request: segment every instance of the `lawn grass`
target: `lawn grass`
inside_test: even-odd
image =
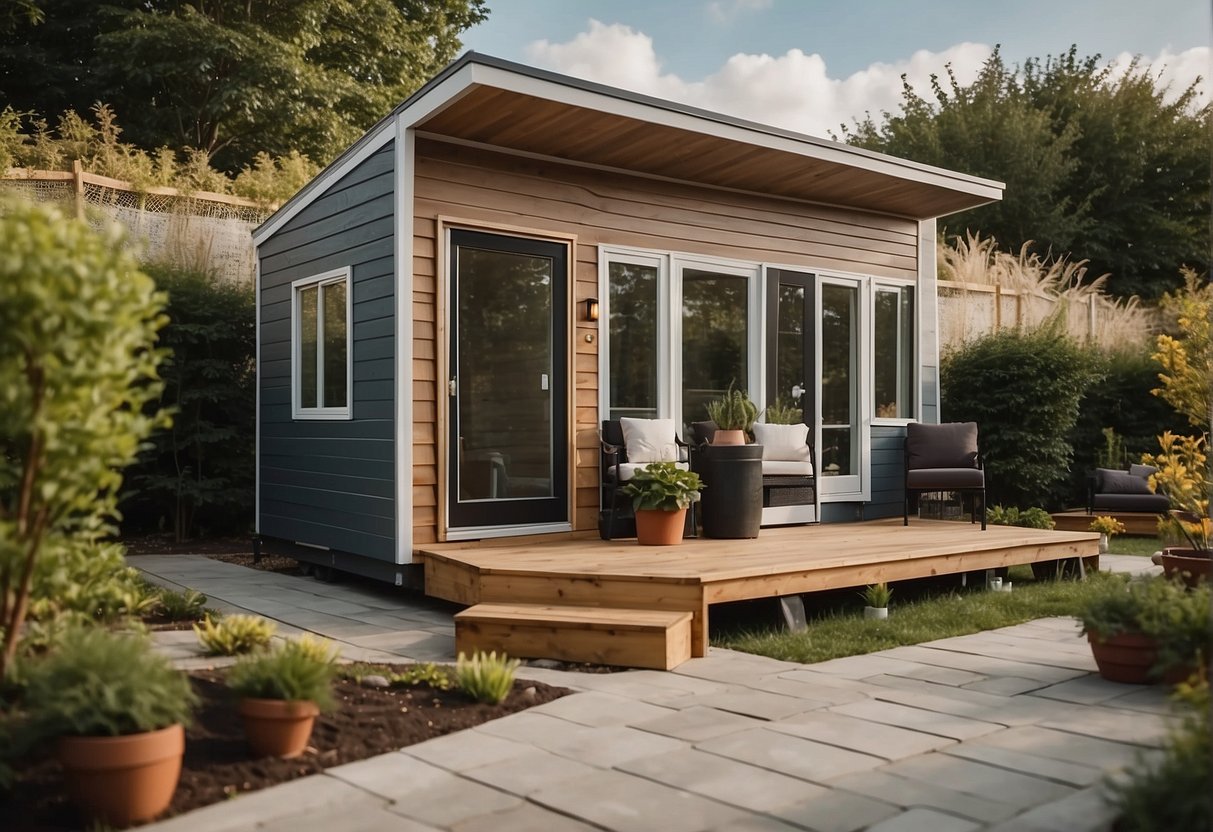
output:
[[[1147,557],[1164,547],[1157,536],[1144,536],[1114,535],[1109,541],[1109,553],[1114,554],[1143,556]]]
[[[1092,574],[1087,581],[1063,580],[1034,580],[1029,567],[1015,567],[1011,569],[1012,592],[991,592],[982,587],[943,586],[938,583],[907,582],[896,585],[888,620],[869,620],[862,618],[863,603],[855,591],[804,596],[810,622],[807,631],[793,634],[776,627],[757,629],[743,627],[715,635],[713,645],[795,662],[811,663],[1004,627],[1043,617],[1075,615],[1083,600],[1104,581],[1117,579],[1105,573]]]

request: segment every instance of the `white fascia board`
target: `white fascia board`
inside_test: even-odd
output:
[[[1003,183],[843,146],[796,139],[656,106],[481,64],[470,63],[463,68],[472,70],[475,83],[548,100],[636,119],[647,122],[719,137],[742,143],[871,171],[896,178],[918,182],[970,194],[994,201],[1002,199]]]
[[[325,193],[338,181],[395,138],[396,123],[394,118],[381,123],[356,144],[346,156],[340,157],[334,164],[317,175],[298,196],[288,203],[268,221],[253,232],[253,239],[256,247],[263,243],[299,213]]]
[[[395,344],[394,348],[395,410],[394,440],[395,450],[395,563],[399,565],[411,562],[413,545],[413,456],[412,431],[414,414],[413,399],[413,242],[414,196],[414,132],[402,125],[402,115],[397,115],[398,123],[394,162],[395,183],[394,190],[395,277],[394,284]]]

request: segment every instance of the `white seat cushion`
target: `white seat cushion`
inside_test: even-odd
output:
[[[806,463],[810,465],[809,473],[812,474],[810,450],[807,443],[808,427],[804,424],[785,425],[757,423],[753,426],[756,443],[763,445],[763,463],[768,461]]]
[[[646,464],[653,462],[679,462],[679,451],[675,442],[676,428],[672,419],[640,419],[624,417],[620,419],[627,455],[628,462]]]
[[[629,462],[619,464],[619,474],[620,482],[625,482],[630,480],[634,476],[635,472],[647,466],[650,463],[633,463]],[[677,462],[676,467],[682,470],[689,470],[689,463],[681,462]]]
[[[767,476],[809,476],[813,474],[812,464],[807,461],[796,462],[790,461],[762,460],[762,475]]]

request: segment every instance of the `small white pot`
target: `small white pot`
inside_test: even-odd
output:
[[[864,615],[865,619],[887,619],[888,615],[888,607],[879,607],[864,606]]]
[[[1109,551],[1109,536],[1105,533],[1100,533],[1098,545],[1098,550],[1099,554],[1107,554]]]

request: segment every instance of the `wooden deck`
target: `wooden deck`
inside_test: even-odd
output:
[[[427,545],[415,553],[424,564],[426,594],[461,604],[526,604],[692,612],[691,651],[694,656],[706,656],[708,609],[713,603],[787,595],[1076,557],[1089,558],[1098,554],[1098,535],[1088,532],[1062,532],[991,525],[985,533],[970,523],[916,520],[904,528],[899,520],[764,529],[754,540],[687,539],[677,547],[641,547],[633,540],[601,541],[597,537],[518,541],[505,540]]]

